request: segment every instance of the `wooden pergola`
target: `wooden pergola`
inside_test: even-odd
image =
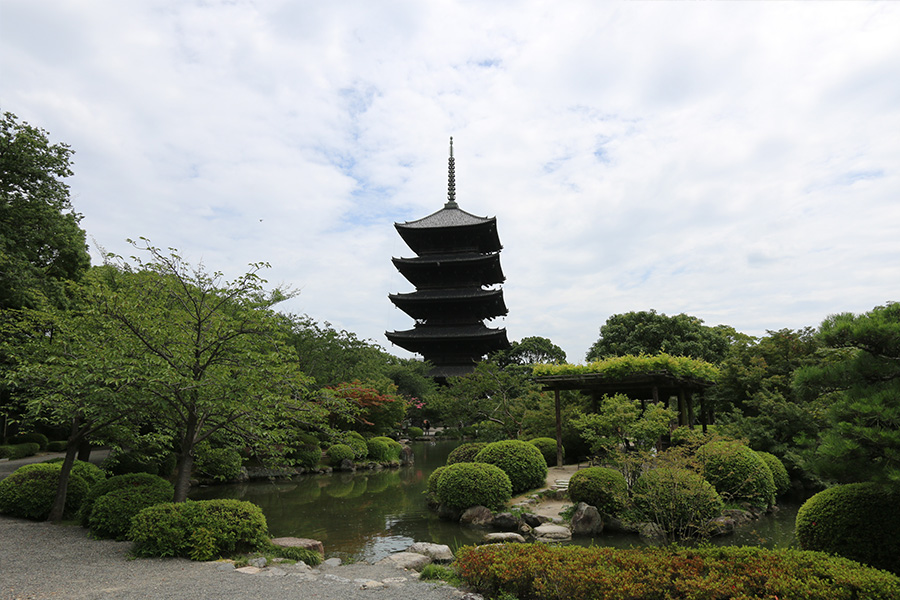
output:
[[[562,466],[561,411],[560,390],[576,390],[588,393],[597,400],[604,395],[622,394],[641,401],[643,408],[648,400],[657,403],[665,401],[674,396],[678,398],[678,425],[693,428],[695,419],[694,404],[694,396],[698,394],[700,401],[700,421],[705,434],[708,423],[708,414],[703,393],[705,389],[715,384],[711,381],[692,377],[677,376],[665,371],[658,371],[617,377],[613,377],[602,373],[589,373],[535,376],[534,381],[540,385],[544,391],[553,391],[555,395],[555,408],[557,451],[557,466]]]

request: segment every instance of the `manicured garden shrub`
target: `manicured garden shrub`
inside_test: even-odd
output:
[[[341,443],[350,447],[354,453],[353,460],[362,460],[366,458],[368,450],[365,438],[358,431],[344,431],[340,437],[340,443]]]
[[[411,438],[415,439],[423,436],[424,432],[422,428],[412,426],[407,429],[407,435]]]
[[[775,485],[775,492],[776,496],[783,494],[790,489],[790,479],[786,468],[780,459],[776,456],[770,453],[758,451],[756,453],[764,460],[771,471],[773,476],[773,481]]]
[[[0,446],[0,458],[7,458],[10,460],[16,460],[35,455],[40,449],[39,444],[34,442],[15,444]]]
[[[295,442],[293,451],[288,455],[297,466],[307,469],[313,469],[317,467],[322,457],[322,451],[317,438],[314,435],[304,434]]]
[[[173,501],[173,486],[164,480],[158,479],[163,483],[145,486],[129,486],[113,490],[99,497],[94,501],[88,522],[91,532],[95,537],[122,540],[126,539],[131,527],[132,518],[142,510],[153,505]]]
[[[130,473],[111,477],[91,487],[83,501],[79,513],[79,519],[82,527],[88,527],[90,517],[94,503],[98,498],[116,490],[132,488],[142,490],[157,489],[166,491],[169,495],[168,499],[160,502],[170,501],[175,492],[172,484],[159,476],[146,473]]]
[[[770,550],[752,547],[660,548],[623,549],[535,544],[493,544],[480,546],[464,546],[456,552],[455,571],[467,585],[487,597],[507,596],[535,600],[651,599],[656,600],[775,600],[894,600],[900,596],[900,578],[846,559],[790,549]]]
[[[0,512],[8,515],[36,520],[43,520],[47,518],[56,495],[62,465],[58,463],[39,463],[22,466],[0,482]],[[70,517],[76,514],[89,489],[89,484],[81,477],[73,471],[69,476],[64,517]]]
[[[239,478],[241,473],[242,459],[238,450],[233,448],[214,448],[207,445],[200,445],[195,454],[194,467],[199,474],[212,480],[220,482],[233,481]]]
[[[446,466],[442,466],[435,469],[430,475],[427,482],[427,486],[426,493],[433,496],[436,500],[437,494],[437,485],[442,473],[446,468]]]
[[[129,537],[134,540],[133,552],[139,556],[174,556],[187,557],[193,560],[209,560],[225,555],[262,549],[269,543],[266,520],[260,508],[249,502],[227,499],[156,504],[141,511],[133,519]]]
[[[398,461],[403,448],[402,444],[389,437],[383,436],[377,436],[379,437],[374,437],[369,441],[377,441],[385,443],[388,448],[388,453],[385,461],[390,462]]]
[[[539,450],[534,445],[518,440],[505,440],[490,443],[476,455],[475,462],[481,462],[495,465],[502,469],[508,476],[512,485],[512,494],[518,494],[531,489],[545,486],[548,470],[547,465]]]
[[[65,452],[68,446],[68,442],[65,440],[61,440],[57,441],[50,441],[46,449],[50,452]]]
[[[748,447],[736,441],[716,441],[705,444],[698,449],[696,456],[702,466],[702,473],[726,502],[746,502],[757,507],[765,507],[774,503],[775,486],[772,472],[764,460]]]
[[[39,451],[43,451],[47,450],[49,440],[46,435],[36,432],[29,432],[27,433],[22,433],[11,437],[9,441],[13,444],[37,443],[39,447]]]
[[[389,462],[390,449],[387,443],[381,440],[371,439],[367,441],[367,455],[369,459],[378,462]]]
[[[118,475],[141,472],[166,477],[170,475],[175,469],[177,458],[174,454],[168,453],[163,456],[151,456],[135,450],[116,450],[104,461],[102,467],[112,475]]]
[[[632,490],[634,505],[640,518],[658,524],[670,538],[677,537],[687,537],[696,533],[711,519],[720,515],[723,507],[721,499],[712,485],[701,476],[690,469],[673,467],[658,467],[645,472],[639,477]]]
[[[574,503],[584,502],[589,505],[596,507],[601,513],[612,516],[617,516],[625,509],[628,497],[627,485],[624,477],[619,471],[602,467],[590,467],[575,472],[570,479],[568,489],[569,498]]]
[[[479,505],[495,510],[502,508],[511,497],[512,487],[508,475],[501,469],[495,465],[483,463],[455,463],[444,468],[437,481],[437,498],[441,504],[454,509],[463,509]]]
[[[326,452],[329,464],[333,466],[339,466],[345,460],[354,460],[355,454],[352,448],[345,444],[335,444],[328,448]]]
[[[88,484],[90,489],[107,479],[106,473],[100,468],[90,462],[75,460],[72,467],[71,473],[81,476]],[[64,458],[60,457],[44,462],[47,464],[58,464],[62,465]]]
[[[467,442],[469,443],[464,443],[451,450],[447,457],[446,464],[448,465],[461,462],[475,462],[475,456],[488,444],[484,442]]]
[[[475,434],[477,439],[486,443],[489,443],[497,441],[506,440],[510,437],[505,429],[498,423],[491,421],[482,421],[475,424],[474,427]]]
[[[810,498],[801,506],[796,519],[796,535],[803,549],[829,552],[900,574],[900,490],[886,488],[873,483],[856,483],[833,487],[820,492]]]
[[[557,444],[555,439],[546,437],[539,437],[529,441],[532,445],[536,446],[541,453],[548,467],[556,466],[557,460]],[[563,448],[563,450],[563,456],[565,453]]]

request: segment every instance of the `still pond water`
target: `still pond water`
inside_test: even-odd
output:
[[[404,549],[417,540],[449,545],[454,550],[462,545],[476,543],[484,534],[483,530],[462,527],[440,519],[426,507],[424,497],[428,477],[434,469],[444,464],[449,453],[459,442],[414,442],[415,465],[396,469],[298,476],[289,481],[258,481],[192,489],[191,499],[231,498],[250,501],[263,508],[272,537],[292,536],[317,539],[323,542],[328,557],[339,557],[345,560],[373,562]],[[723,545],[760,545],[768,548],[794,545],[793,526],[799,503],[782,503],[780,511],[743,528],[735,535],[718,538],[712,542]],[[605,535],[592,539],[583,539],[575,542],[624,548],[642,545],[636,536]]]

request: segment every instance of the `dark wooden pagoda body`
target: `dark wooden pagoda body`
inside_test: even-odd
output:
[[[419,220],[394,224],[397,231],[416,256],[412,258],[392,258],[393,263],[400,273],[417,289],[412,293],[389,294],[390,301],[416,321],[413,329],[385,333],[391,342],[407,350],[421,355],[433,365],[430,375],[440,380],[473,372],[476,363],[489,353],[509,346],[505,328],[488,328],[483,321],[506,315],[508,311],[499,285],[505,280],[500,264],[499,254],[502,248],[497,231],[496,218],[478,217],[460,209],[455,200],[454,162],[451,139],[448,200],[442,209]]]

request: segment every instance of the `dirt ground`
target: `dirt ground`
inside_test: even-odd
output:
[[[529,508],[528,512],[553,518],[560,517],[560,512],[567,506],[573,504],[568,499],[558,500],[549,498],[545,498],[540,500],[538,504]],[[553,488],[557,480],[568,480],[579,468],[583,468],[588,465],[566,465],[562,467],[549,467],[546,483],[546,488]],[[511,505],[532,495],[531,493],[512,499]]]

